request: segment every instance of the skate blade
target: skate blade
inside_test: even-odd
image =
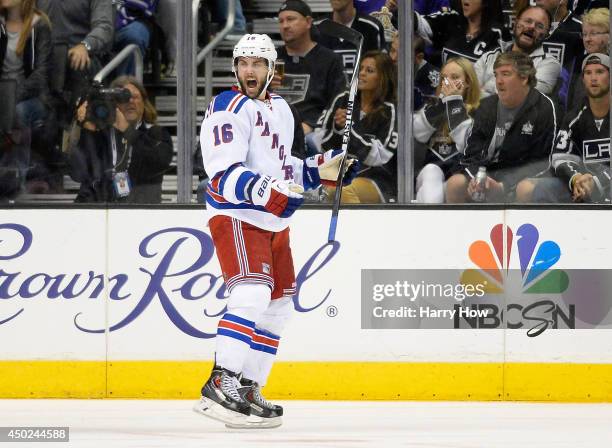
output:
[[[227,425],[232,424],[239,424],[244,421],[247,417],[246,415],[233,411],[227,409],[215,402],[206,398],[202,398],[199,402],[194,405],[193,410],[198,413],[207,417],[221,422]]]
[[[245,416],[240,423],[226,423],[226,428],[237,429],[268,429],[280,427],[282,424],[282,417],[263,418],[251,415],[247,417]]]

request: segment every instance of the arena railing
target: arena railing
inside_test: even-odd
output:
[[[124,48],[105,66],[95,75],[94,80],[95,81],[101,82],[109,75],[123,62],[133,54],[135,58],[135,76],[141,83],[143,79],[143,57],[138,46],[134,44],[129,44]]]

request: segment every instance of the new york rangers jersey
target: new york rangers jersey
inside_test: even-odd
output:
[[[289,226],[290,218],[281,218],[256,205],[235,192],[245,189],[240,177],[229,175],[236,166],[241,166],[256,174],[267,175],[288,183],[293,182],[302,185],[303,160],[292,156],[291,151],[294,134],[294,118],[291,109],[283,98],[272,93],[268,93],[265,100],[251,99],[236,89],[219,94],[210,103],[201,126],[200,139],[204,167],[210,177],[206,197],[209,216],[222,215],[230,216],[263,229],[278,232]]]

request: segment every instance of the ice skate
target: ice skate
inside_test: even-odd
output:
[[[250,411],[250,404],[243,399],[237,390],[241,386],[236,375],[232,371],[217,367],[213,369],[209,379],[202,388],[202,395],[200,400],[194,407],[194,411],[213,419],[220,421],[227,424],[234,424],[243,422],[249,415]]]
[[[261,394],[260,386],[255,382],[244,378],[240,380],[241,386],[238,391],[242,399],[250,405],[250,415],[242,420],[238,423],[225,423],[228,428],[275,428],[282,425],[283,407],[275,405],[266,400]]]

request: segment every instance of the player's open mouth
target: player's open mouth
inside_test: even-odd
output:
[[[257,80],[251,79],[246,81],[246,84],[248,88],[253,88],[257,87]]]

